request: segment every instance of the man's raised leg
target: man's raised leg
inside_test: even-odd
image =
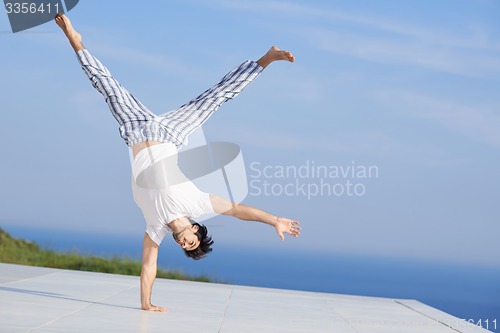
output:
[[[76,53],[79,62],[83,70],[94,86],[103,96],[110,110],[120,126],[120,132],[122,137],[128,145],[134,145],[136,141],[129,141],[129,136],[128,132],[132,127],[148,121],[154,119],[155,115],[150,111],[135,97],[118,82],[104,65],[85,48],[81,41],[81,36],[73,27],[69,19],[63,14],[58,14],[55,19],[56,23],[62,29]],[[154,141],[148,138],[150,141]]]
[[[81,36],[73,27],[70,21],[63,13],[56,14],[55,20],[57,24],[63,31],[67,37],[71,45],[76,52],[80,51],[84,49]]]
[[[270,64],[275,61],[282,60],[293,62],[295,61],[295,58],[291,52],[283,50],[281,50],[277,47],[276,46],[272,46],[266,54],[260,58],[257,62],[261,67],[265,68]]]
[[[277,46],[272,46],[268,52],[257,61],[246,61],[228,73],[216,84],[197,97],[173,111],[161,115],[162,120],[160,122],[177,135],[172,139],[179,149],[186,141],[189,134],[202,125],[211,115],[216,110],[225,102],[235,97],[247,86],[258,77],[261,72],[270,64],[275,61],[282,60],[294,62],[295,58],[291,52],[280,50]]]

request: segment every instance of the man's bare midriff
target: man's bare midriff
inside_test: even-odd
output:
[[[158,144],[162,144],[162,142],[152,141],[145,141],[135,145],[132,147],[133,157],[135,158],[137,154],[145,148],[148,147],[153,146]]]

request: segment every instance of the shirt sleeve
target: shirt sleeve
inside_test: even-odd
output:
[[[169,233],[170,229],[166,227],[162,228],[156,228],[153,226],[148,224],[146,227],[146,232],[149,236],[153,242],[155,242],[159,247],[164,237]]]
[[[210,194],[205,192],[201,192],[201,199],[203,203],[202,205],[203,209],[203,214],[208,214],[215,213],[210,198]]]
[[[190,193],[192,193],[192,199],[190,199],[188,211],[191,217],[198,217],[205,214],[210,214],[214,212],[211,202],[209,193],[203,192],[196,188],[196,196],[194,191]]]
[[[191,182],[186,182],[170,188],[174,191],[171,194],[172,203],[171,201],[167,206],[171,209],[170,214],[172,216],[180,213],[181,216],[186,215],[194,218],[206,214],[210,214],[214,212],[210,199],[210,194],[200,190]]]

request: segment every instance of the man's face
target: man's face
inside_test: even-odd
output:
[[[194,225],[187,227],[178,233],[174,233],[173,236],[174,240],[185,250],[189,251],[194,250],[199,246],[200,242],[197,235],[195,233],[199,230],[198,226]]]

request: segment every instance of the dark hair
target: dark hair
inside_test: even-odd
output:
[[[192,250],[184,250],[186,256],[195,260],[199,260],[205,257],[208,253],[212,252],[212,246],[214,242],[211,236],[208,236],[208,231],[207,226],[201,225],[190,219],[189,219],[192,225],[198,226],[198,231],[195,233],[200,241],[199,245],[196,249]]]

